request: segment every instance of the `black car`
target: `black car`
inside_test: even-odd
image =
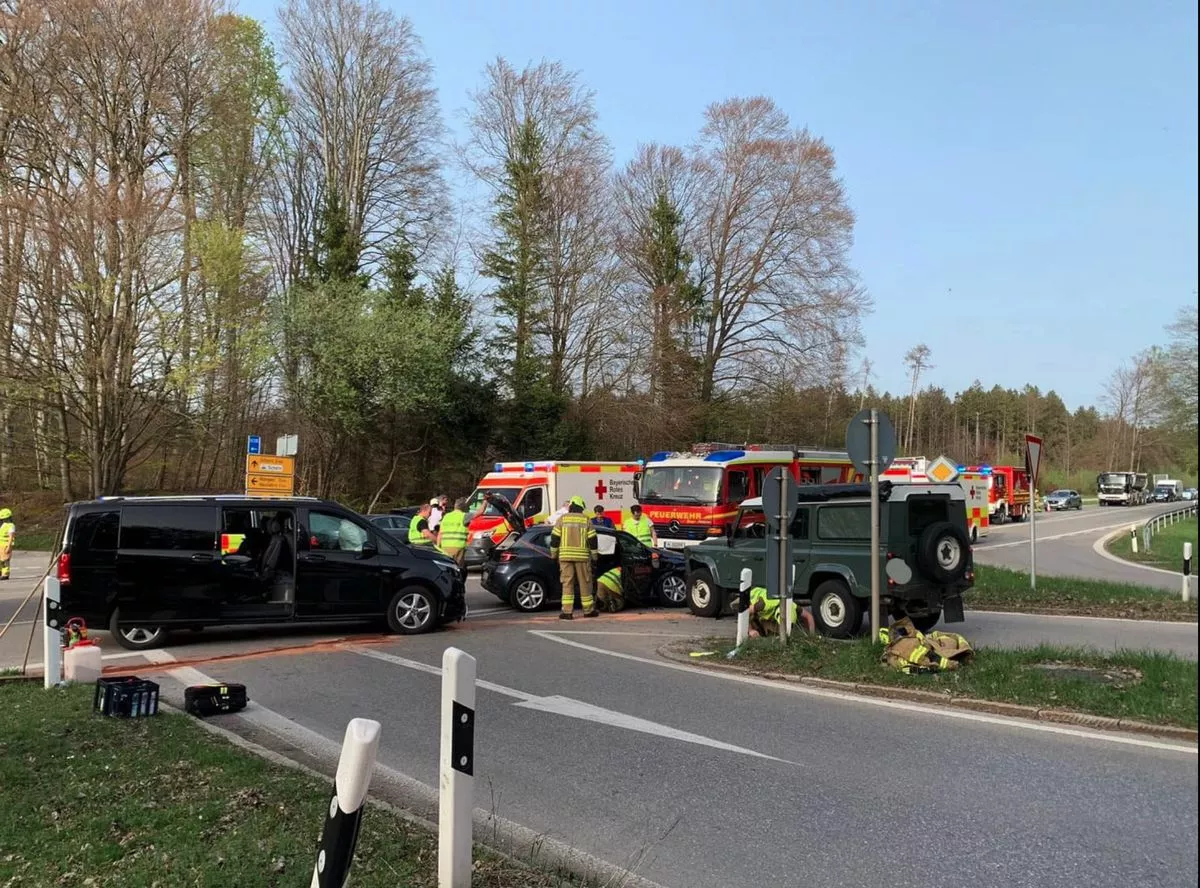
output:
[[[552,525],[542,524],[526,529],[516,529],[503,541],[489,552],[483,567],[481,580],[483,587],[518,610],[532,612],[562,602],[558,563],[551,558],[549,544]],[[594,577],[621,565],[625,599],[628,606],[645,606],[655,604],[678,608],[686,602],[686,560],[682,553],[648,548],[627,532],[597,526],[599,555],[594,567]],[[518,520],[508,503],[496,498],[496,504],[511,528],[519,527]]]
[[[109,628],[121,646],[136,651],[161,645],[170,629],[223,625],[385,619],[392,631],[417,635],[466,616],[465,577],[450,558],[433,550],[406,546],[336,502],[304,497],[263,498],[233,495],[186,497],[114,497],[70,504],[56,570],[61,586],[62,618],[83,617],[89,624]]]

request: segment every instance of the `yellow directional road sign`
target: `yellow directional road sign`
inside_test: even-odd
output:
[[[246,471],[248,475],[259,474],[294,476],[294,458],[283,456],[259,455],[247,455]]]
[[[288,476],[253,474],[248,474],[246,478],[246,491],[251,492],[269,492],[290,495],[294,489],[294,476]]]

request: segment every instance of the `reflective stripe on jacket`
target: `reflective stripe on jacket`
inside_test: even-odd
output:
[[[779,622],[780,599],[773,599],[768,597],[766,588],[759,586],[751,589],[749,602],[753,605],[761,602],[762,608],[758,615],[759,620],[775,622]],[[790,602],[793,626],[797,623],[798,609],[793,598]]]
[[[552,531],[550,543],[552,557],[558,560],[572,562],[590,560],[598,545],[596,530],[585,515],[579,512],[567,512],[557,523]]]
[[[615,592],[621,592],[622,588],[621,571],[621,567],[614,567],[597,578],[597,583]]]

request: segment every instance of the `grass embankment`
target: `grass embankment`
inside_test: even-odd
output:
[[[1107,544],[1107,550],[1113,555],[1135,563],[1182,573],[1183,546],[1185,542],[1191,542],[1193,550],[1193,559],[1200,558],[1200,550],[1197,546],[1198,536],[1198,522],[1194,516],[1164,526],[1154,532],[1151,541],[1150,551],[1145,551],[1142,525],[1138,524],[1137,535],[1139,552],[1133,553],[1129,533],[1121,533]]]
[[[1031,589],[1027,573],[994,566],[977,564],[975,585],[964,597],[967,609],[1011,611],[1056,614],[1071,614],[1125,618],[1188,621],[1197,619],[1197,603],[1195,599],[1183,603],[1178,592],[1136,585],[1066,577],[1038,576],[1036,589]]]
[[[43,886],[127,886],[178,885],[249,888],[309,884],[332,786],[242,752],[201,729],[190,717],[167,713],[139,720],[108,719],[91,714],[91,687],[45,692],[40,684],[7,683],[0,687],[0,866],[0,885]],[[372,808],[364,817],[350,881],[357,886],[432,888],[437,884],[437,839],[386,811]],[[484,888],[547,888],[577,883],[479,852],[472,884]]]
[[[978,649],[973,660],[957,671],[908,676],[881,663],[882,649],[866,638],[844,643],[813,636],[796,635],[785,649],[777,639],[751,639],[733,662],[760,671],[817,677],[838,681],[903,687],[983,700],[1055,709],[1190,728],[1197,728],[1197,664],[1168,654],[1124,651],[1109,655],[1049,646],[1020,649]],[[726,653],[733,646],[728,638],[713,641],[707,649]]]

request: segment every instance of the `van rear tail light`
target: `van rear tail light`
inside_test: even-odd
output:
[[[70,554],[65,552],[60,554],[57,564],[56,572],[56,576],[60,584],[66,584],[70,582]]]

